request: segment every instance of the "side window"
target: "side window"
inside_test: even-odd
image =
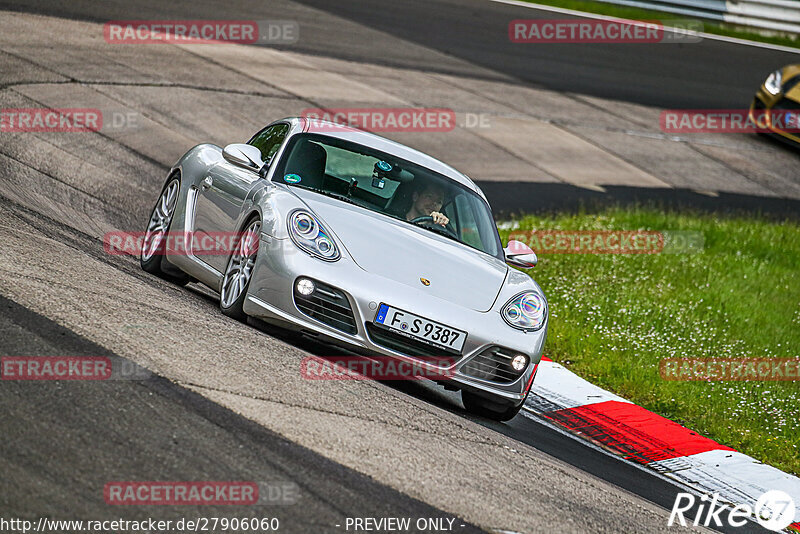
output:
[[[248,144],[256,147],[261,151],[263,160],[269,165],[272,159],[284,140],[288,132],[289,126],[286,124],[278,124],[265,129],[255,136]]]

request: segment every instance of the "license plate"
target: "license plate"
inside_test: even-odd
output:
[[[460,353],[462,349],[467,336],[466,332],[460,331],[439,323],[381,303],[375,318],[375,323],[380,324],[392,330],[423,341],[431,345],[455,351]]]

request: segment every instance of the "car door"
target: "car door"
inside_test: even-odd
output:
[[[209,169],[201,184],[197,196],[195,215],[194,231],[197,238],[194,242],[207,243],[231,243],[236,241],[225,237],[238,230],[236,226],[245,200],[261,178],[257,172],[237,166],[224,160]],[[289,128],[287,124],[280,123],[266,128],[253,137],[248,144],[255,146],[261,151],[263,160],[268,164],[285,139]],[[223,253],[215,246],[213,253],[203,250],[197,257],[218,271],[223,272],[228,260],[229,254]],[[206,235],[210,236],[213,240],[203,239]]]

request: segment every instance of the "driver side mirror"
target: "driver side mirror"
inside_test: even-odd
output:
[[[246,144],[234,143],[226,146],[223,150],[222,155],[225,160],[237,166],[245,168],[252,171],[257,172],[265,165],[262,159],[262,155],[260,150],[254,146]]]
[[[534,251],[526,244],[515,240],[508,241],[507,247],[503,249],[506,261],[510,265],[528,269],[535,267],[538,262],[538,258]]]

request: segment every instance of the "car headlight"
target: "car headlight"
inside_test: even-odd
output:
[[[340,253],[330,234],[320,222],[311,214],[304,210],[296,210],[289,215],[288,222],[289,233],[292,240],[299,248],[313,256],[317,257],[326,261],[337,261],[340,257]]]
[[[769,75],[764,83],[765,88],[770,94],[775,95],[779,94],[782,89],[782,71],[783,70],[779,69]]]
[[[501,313],[505,321],[512,327],[524,330],[534,331],[539,329],[544,325],[547,314],[547,304],[543,297],[539,294],[532,291],[528,291],[520,294],[513,298],[503,307]]]

